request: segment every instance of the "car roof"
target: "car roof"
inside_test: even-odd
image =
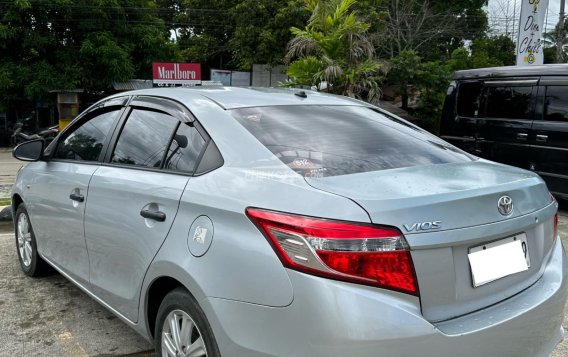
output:
[[[512,66],[496,67],[472,69],[456,71],[454,75],[454,79],[486,78],[491,77],[513,77],[520,76],[524,77],[529,76],[564,76],[568,75],[568,64],[548,64],[546,65],[522,66]]]
[[[125,92],[114,96],[134,95],[141,96],[145,95],[170,98],[189,105],[194,102],[202,100],[206,98],[215,103],[223,109],[231,109],[249,107],[268,106],[291,105],[332,105],[369,106],[369,104],[351,98],[301,89],[283,88],[261,88],[225,87],[221,86],[217,87],[192,87],[157,88]]]

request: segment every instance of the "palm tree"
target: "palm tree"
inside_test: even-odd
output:
[[[556,53],[557,40],[558,32],[558,25],[556,25],[554,30],[546,32],[543,35],[542,41],[544,42],[544,47],[547,48],[554,49],[554,53]],[[553,59],[557,62],[563,63],[566,58],[567,58],[568,38],[566,35],[567,32],[566,27],[568,27],[568,24],[565,23],[565,27],[561,34],[562,40],[562,59]]]
[[[291,86],[300,85],[315,86],[320,90],[324,84],[330,92],[361,98],[365,97],[372,101],[377,99],[380,93],[379,82],[383,75],[382,71],[383,65],[374,58],[375,50],[368,33],[369,25],[358,18],[358,14],[353,8],[357,0],[306,0],[306,7],[312,14],[305,28],[301,29],[292,26],[291,31],[295,37],[289,43],[285,62],[290,64],[288,70],[288,75],[293,79],[285,85]]]

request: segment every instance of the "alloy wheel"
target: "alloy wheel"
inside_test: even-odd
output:
[[[23,263],[25,267],[29,267],[31,265],[33,252],[31,232],[29,220],[26,214],[21,214],[18,216],[17,227],[17,236],[18,250]]]
[[[203,338],[197,326],[191,317],[185,312],[181,310],[172,310],[167,316],[164,322],[164,326],[162,332],[162,356],[182,357],[195,357],[208,356]]]

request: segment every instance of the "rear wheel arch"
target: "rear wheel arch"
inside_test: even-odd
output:
[[[164,298],[172,291],[178,288],[183,288],[190,294],[192,293],[179,281],[174,278],[167,276],[163,276],[154,280],[149,287],[146,298],[146,319],[147,327],[151,337],[155,338],[156,321],[159,308]]]

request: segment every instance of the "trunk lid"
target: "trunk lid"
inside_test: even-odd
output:
[[[350,198],[361,206],[369,215],[372,223],[395,226],[401,230],[409,243],[419,285],[423,315],[432,322],[442,321],[466,314],[496,303],[523,290],[535,282],[541,275],[553,244],[554,216],[556,208],[542,179],[531,172],[482,160],[473,162],[420,166],[322,178],[305,178],[312,187]],[[513,236],[525,233],[531,265],[528,270],[511,275],[474,288],[468,254],[472,248]],[[512,214],[505,216],[499,212],[498,201],[502,196],[510,196],[513,204]]]

